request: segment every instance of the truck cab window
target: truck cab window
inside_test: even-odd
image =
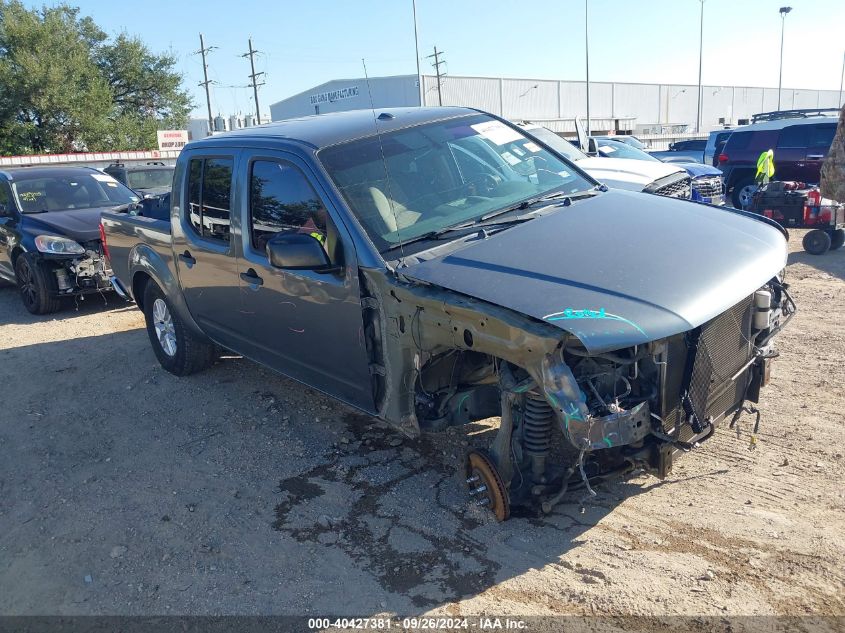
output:
[[[328,217],[327,210],[318,195],[305,176],[296,166],[284,161],[259,160],[252,163],[250,193],[250,237],[252,247],[260,253],[265,253],[268,240],[278,233],[297,233],[311,235],[321,243],[332,260],[336,262],[337,233]]]
[[[209,158],[207,159],[192,159],[189,166],[188,193],[188,209],[189,221],[195,232],[203,237],[228,243],[230,235],[231,189],[233,162],[230,158]]]

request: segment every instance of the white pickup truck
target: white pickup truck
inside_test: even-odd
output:
[[[571,161],[595,179],[611,188],[684,198],[691,198],[691,180],[689,174],[682,168],[668,163],[598,157],[590,157],[572,144],[552,131],[535,123],[525,122],[518,124],[526,133]]]

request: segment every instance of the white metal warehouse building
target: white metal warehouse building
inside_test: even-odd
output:
[[[442,79],[441,90],[442,104],[475,107],[512,120],[533,120],[561,133],[575,132],[574,117],[584,119],[586,114],[586,82],[578,81],[449,76]],[[698,85],[590,82],[591,129],[598,133],[624,131],[645,134],[679,134],[696,131]],[[270,105],[272,121],[302,116],[371,107],[370,94],[375,108],[438,105],[437,77],[422,75],[422,90],[418,88],[417,75],[370,77],[369,83],[363,78],[333,80]],[[702,89],[702,132],[720,128],[725,124],[740,125],[753,114],[778,109],[777,88],[704,85]],[[840,91],[784,88],[781,92],[781,109],[840,107]]]

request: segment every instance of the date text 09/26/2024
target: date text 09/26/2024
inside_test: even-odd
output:
[[[309,618],[307,627],[311,630],[339,629],[344,630],[354,629],[363,630],[388,630],[393,628],[418,631],[427,630],[526,630],[526,622],[520,619],[489,617],[466,618],[462,617],[409,617],[400,619],[387,617],[383,618],[371,617],[367,618]]]

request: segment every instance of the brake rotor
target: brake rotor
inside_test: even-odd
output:
[[[490,457],[485,452],[473,450],[467,454],[466,468],[467,482],[470,487],[470,494],[478,498],[478,505],[486,505],[493,513],[498,521],[503,521],[509,518],[510,512],[509,496],[503,481]]]

